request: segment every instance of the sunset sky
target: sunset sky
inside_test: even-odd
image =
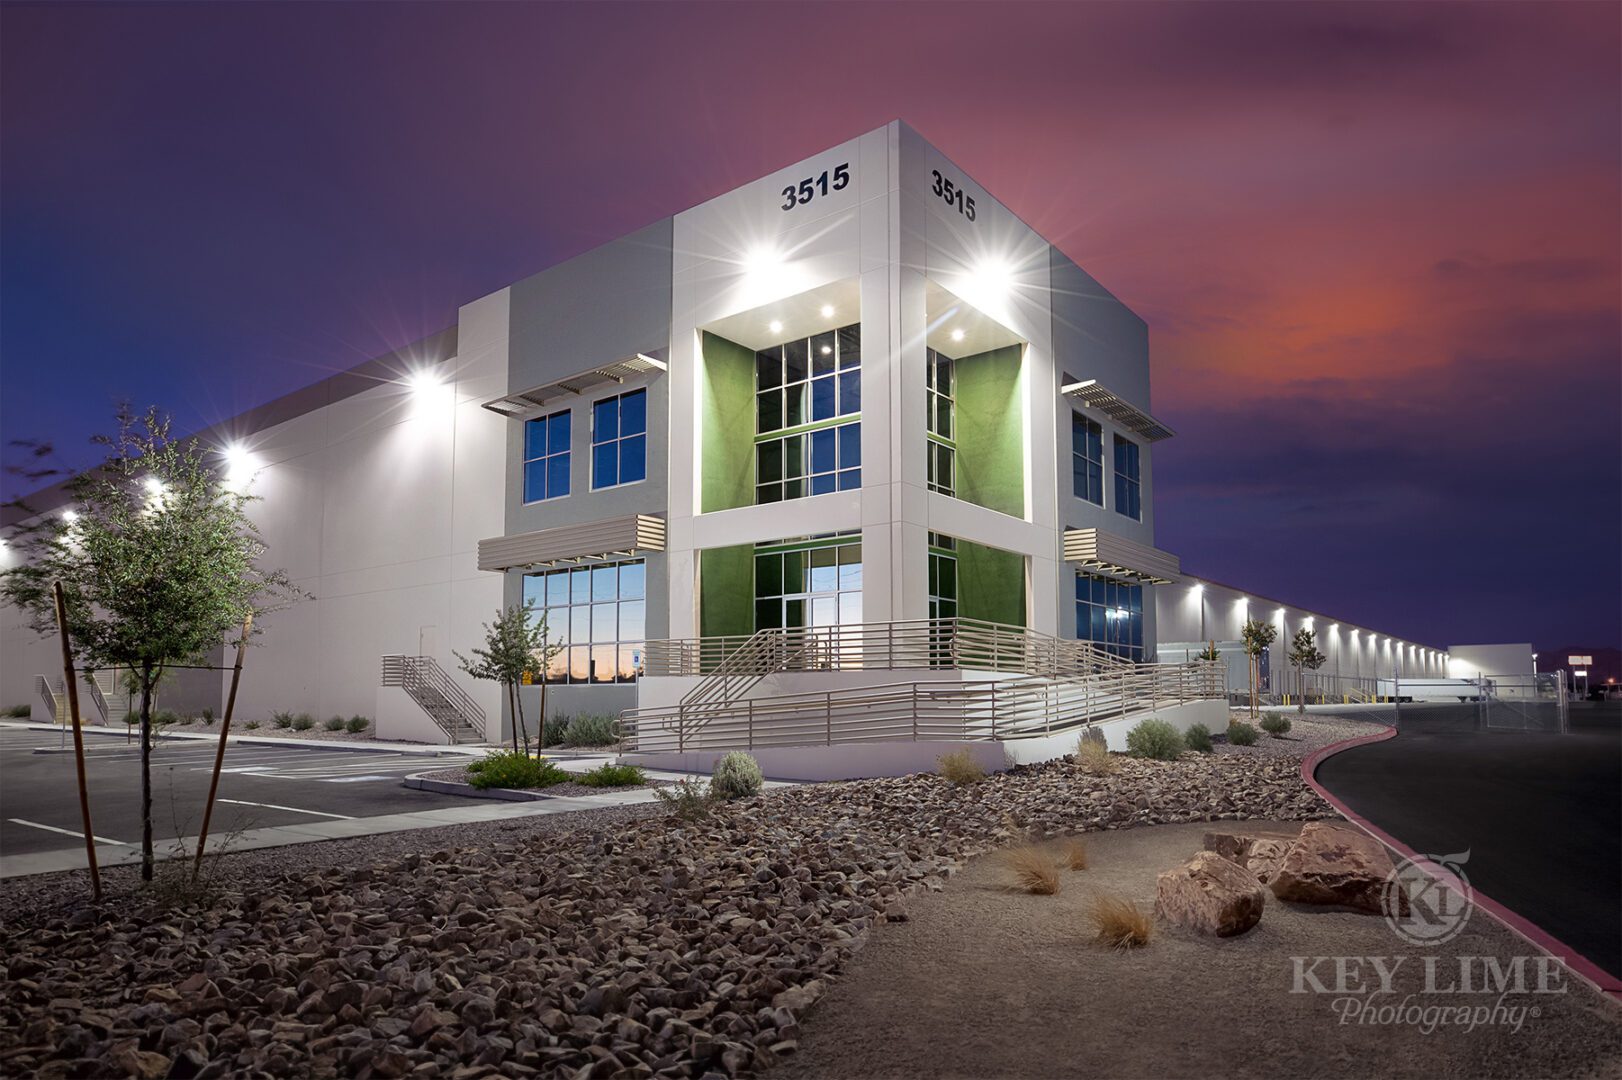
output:
[[[1157,539],[1188,571],[1436,646],[1488,641],[1615,646],[1622,638],[1622,8],[1615,4],[796,5],[4,5],[0,20],[0,436],[52,439],[72,466],[95,460],[86,442],[122,397],[172,408],[182,428],[199,428],[451,323],[459,304],[897,117],[908,122],[1149,321],[1156,413],[1179,433],[1154,449]]]

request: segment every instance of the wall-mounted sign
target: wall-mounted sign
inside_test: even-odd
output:
[[[1568,657],[1568,662],[1575,667],[1584,667],[1592,665],[1593,659],[1591,655],[1572,655]]]
[[[943,176],[939,170],[931,170],[933,193],[955,208],[971,222],[976,219],[975,201],[973,197],[968,195],[961,184]]]
[[[1587,669],[1578,669],[1573,672],[1573,677],[1585,678],[1589,675]]]
[[[790,185],[783,188],[781,193],[785,200],[780,208],[784,211],[793,210],[796,206],[806,204],[819,195],[826,196],[831,191],[841,191],[850,184],[850,164],[847,162],[825,171],[816,176],[800,180],[797,185]]]

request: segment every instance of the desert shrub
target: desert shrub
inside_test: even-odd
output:
[[[1196,723],[1189,726],[1184,733],[1184,741],[1189,749],[1202,753],[1211,753],[1213,749],[1212,738],[1209,730],[1204,724]]]
[[[1263,715],[1260,721],[1260,727],[1274,737],[1279,738],[1289,731],[1292,725],[1290,719],[1282,714],[1269,712]]]
[[[1060,881],[1055,863],[1051,855],[1039,848],[1031,845],[1022,845],[1002,851],[999,857],[1010,889],[1041,895],[1054,895],[1060,891]]]
[[[730,800],[749,797],[759,792],[763,782],[763,776],[759,765],[751,755],[740,751],[734,751],[726,754],[716,762],[712,775],[711,790],[717,797]]]
[[[358,734],[364,731],[368,728],[370,721],[367,717],[359,715],[351,716],[344,726],[346,730],[352,734]]]
[[[1078,768],[1087,775],[1104,776],[1115,773],[1119,768],[1119,761],[1108,752],[1107,745],[1101,736],[1093,737],[1096,733],[1090,732],[1083,735],[1079,741],[1076,757]]]
[[[1232,721],[1229,726],[1227,733],[1227,737],[1230,744],[1238,746],[1250,746],[1255,744],[1259,737],[1257,728],[1244,721]]]
[[[670,809],[672,815],[685,822],[695,822],[706,818],[715,808],[719,801],[705,785],[693,781],[683,780],[671,785],[653,789],[655,798]]]
[[[986,774],[983,767],[970,751],[964,749],[941,755],[938,759],[938,772],[945,779],[956,786],[972,785],[984,779]]]
[[[467,769],[469,783],[478,789],[499,788],[524,789],[544,787],[565,782],[570,779],[569,774],[551,762],[531,757],[520,752],[506,751],[492,751],[483,758],[470,764]]]
[[[1084,870],[1088,868],[1088,852],[1085,844],[1080,838],[1071,838],[1065,842],[1061,850],[1061,859],[1064,866],[1073,871]]]
[[[176,711],[167,709],[159,709],[152,712],[152,723],[157,726],[164,726],[181,723],[183,719]]]
[[[324,729],[330,732],[336,732],[344,730],[346,723],[343,717],[335,715],[324,722]]]
[[[620,740],[618,722],[616,717],[604,715],[578,715],[569,721],[562,738],[562,744],[571,747],[599,747],[616,745]]]
[[[1128,732],[1127,739],[1128,750],[1131,756],[1165,761],[1175,760],[1186,748],[1183,736],[1171,723],[1152,717],[1141,721]]]
[[[244,726],[244,730],[257,730],[261,725],[259,721],[248,721]]]
[[[210,707],[205,707],[200,714],[200,719],[207,725],[212,725],[215,719],[214,710]]]
[[[285,711],[279,711],[272,714],[272,720],[275,726],[280,729],[288,729],[292,727],[294,720],[293,713]]]
[[[31,714],[31,707],[26,704],[21,704],[6,707],[2,715],[7,718],[28,718]]]
[[[594,787],[622,787],[643,785],[647,780],[641,768],[631,765],[606,763],[579,776],[579,782]]]
[[[540,746],[549,747],[563,745],[570,717],[560,715],[549,718],[543,718],[540,733]]]
[[[1152,933],[1152,919],[1131,901],[1118,895],[1100,894],[1089,907],[1087,915],[1100,942],[1117,949],[1141,947],[1148,944]]]
[[[313,717],[306,713],[299,713],[292,720],[292,729],[298,731],[307,731],[312,729],[315,725],[315,721]]]

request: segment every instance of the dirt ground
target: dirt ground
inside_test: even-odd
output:
[[[943,891],[914,901],[908,922],[883,925],[802,1025],[799,1051],[769,1073],[772,1078],[1051,1077],[1622,1077],[1622,1007],[1570,975],[1564,993],[1508,995],[1502,1005],[1525,1008],[1518,1031],[1504,1021],[1468,1029],[1456,1022],[1421,1024],[1358,1023],[1344,993],[1292,992],[1297,956],[1405,958],[1393,977],[1394,993],[1370,1004],[1436,1006],[1495,1006],[1499,993],[1424,994],[1426,958],[1435,958],[1438,986],[1455,985],[1460,957],[1537,957],[1538,951],[1477,910],[1459,936],[1440,946],[1409,945],[1376,916],[1282,904],[1269,896],[1261,924],[1243,936],[1223,940],[1177,931],[1160,922],[1147,949],[1113,952],[1094,942],[1084,914],[1095,890],[1117,892],[1152,909],[1156,875],[1193,855],[1210,823],[1087,834],[1090,869],[1065,871],[1056,897],[1007,892],[996,856],[976,860]],[[1310,970],[1333,991],[1333,959]],[[1294,833],[1299,823],[1252,823],[1251,827]],[[1379,979],[1365,960],[1364,978],[1377,986]]]

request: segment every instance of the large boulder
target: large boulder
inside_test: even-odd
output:
[[[1181,867],[1161,873],[1157,879],[1156,913],[1170,923],[1200,932],[1226,937],[1246,932],[1260,920],[1265,904],[1265,893],[1252,874],[1214,852],[1202,851]]]
[[[1370,836],[1352,827],[1323,822],[1311,822],[1304,826],[1299,836],[1290,847],[1270,884],[1274,895],[1281,900],[1317,905],[1338,905],[1373,914],[1381,914],[1381,895],[1386,882],[1393,869],[1393,864],[1384,847]]]
[[[1268,884],[1276,874],[1295,837],[1289,834],[1274,833],[1207,832],[1204,837],[1203,847],[1252,872],[1259,883]]]

